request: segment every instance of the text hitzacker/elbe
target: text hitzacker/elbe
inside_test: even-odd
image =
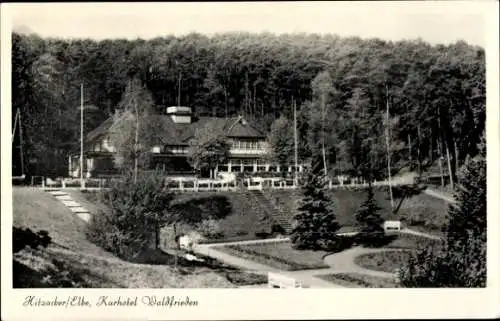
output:
[[[99,307],[114,306],[131,306],[131,307],[140,305],[147,306],[170,307],[181,307],[198,306],[198,301],[190,299],[188,296],[182,298],[173,296],[144,296],[140,297],[136,296],[99,296],[94,304]],[[66,307],[85,306],[90,307],[93,305],[89,299],[83,296],[76,296],[44,298],[35,296],[27,296],[23,302],[23,306],[43,306]]]

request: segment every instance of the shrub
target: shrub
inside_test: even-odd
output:
[[[40,245],[45,248],[51,243],[52,239],[49,234],[46,230],[41,230],[35,233],[31,229],[27,228],[21,228],[13,227],[13,253],[16,253],[22,250],[27,246],[33,249],[37,249]]]
[[[380,232],[361,232],[355,235],[353,238],[354,243],[362,245],[369,247],[381,247],[387,245],[396,239],[398,235],[386,235],[383,230]]]
[[[402,285],[408,287],[486,287],[486,165],[485,152],[484,148],[476,158],[468,162],[459,175],[459,186],[455,197],[459,202],[457,206],[450,206],[448,223],[445,229],[446,235],[446,243],[443,249],[435,250],[427,248],[420,251],[409,259],[408,263],[400,270],[400,280]]]
[[[273,224],[271,228],[271,233],[274,234],[282,234],[280,235],[286,234],[286,230],[279,224]]]
[[[352,247],[352,246],[354,242],[354,238],[350,236],[338,236],[333,240],[324,240],[324,241],[320,243],[320,246],[324,251],[337,253]]]
[[[132,175],[126,175],[123,179],[112,184],[111,190],[103,195],[103,202],[107,205],[108,211],[104,211],[92,216],[91,220],[87,227],[87,237],[96,244],[122,258],[131,259],[154,244],[155,249],[160,247],[160,228],[164,225],[177,219],[168,209],[173,196],[165,187],[162,173],[156,171],[152,173],[142,173],[135,182]]]
[[[206,219],[197,224],[196,230],[202,235],[207,238],[216,239],[221,238],[225,235],[222,232],[220,225],[218,221],[214,219]]]

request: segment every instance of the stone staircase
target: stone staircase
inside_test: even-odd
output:
[[[248,191],[252,194],[255,199],[266,211],[272,219],[274,223],[280,225],[284,229],[287,234],[291,232],[292,226],[290,219],[290,215],[288,215],[281,209],[276,206],[259,190]]]
[[[46,189],[45,191],[49,193],[66,206],[81,219],[87,222],[90,222],[91,215],[89,211],[80,204],[72,199],[70,195],[66,192],[58,189]]]

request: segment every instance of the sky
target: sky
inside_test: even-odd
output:
[[[219,32],[234,31],[289,33],[299,32],[324,34],[329,33],[341,36],[358,36],[362,38],[378,37],[387,40],[415,39],[420,38],[433,44],[440,43],[447,44],[462,40],[474,45],[486,46],[486,35],[485,14],[491,1],[466,2],[444,1],[419,1],[369,2],[254,2],[162,3],[85,3],[9,4],[8,9],[13,29],[25,32],[34,32],[44,37],[81,38],[103,39],[110,38],[146,39],[173,34],[182,35],[191,32],[197,32],[208,35]]]

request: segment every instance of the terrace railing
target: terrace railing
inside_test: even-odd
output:
[[[170,190],[178,192],[195,192],[218,191],[253,190],[278,189],[295,189],[299,187],[294,180],[290,178],[274,177],[257,177],[245,178],[240,180],[234,179],[198,179],[190,177],[178,177],[166,177],[166,183]],[[82,184],[79,178],[59,178],[55,179],[41,177],[32,181],[32,185],[48,189],[58,188],[91,189],[96,189],[109,188],[112,178],[85,178]],[[367,187],[369,183],[352,180],[348,181],[335,179],[336,180],[329,180],[327,184],[328,189],[347,187],[360,188]],[[375,186],[388,186],[390,182],[386,181],[376,181],[371,184]],[[392,186],[407,185],[411,183],[404,181],[391,181]]]

